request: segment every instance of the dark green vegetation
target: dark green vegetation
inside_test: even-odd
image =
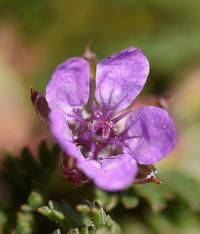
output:
[[[193,179],[181,172],[177,171],[166,171],[161,177],[163,181],[162,185],[154,184],[133,185],[128,190],[118,193],[107,193],[97,189],[90,183],[80,188],[75,188],[63,179],[58,170],[59,149],[56,145],[51,149],[48,148],[45,142],[42,142],[38,151],[38,157],[34,157],[26,147],[19,157],[7,154],[3,162],[3,170],[1,174],[1,187],[5,193],[1,194],[0,207],[0,221],[1,233],[11,233],[11,230],[19,234],[44,233],[59,233],[121,233],[120,225],[124,233],[130,233],[134,229],[138,231],[144,229],[144,233],[174,233],[179,230],[183,233],[187,233],[186,230],[198,231],[200,227],[200,199],[199,201],[200,188],[199,184]]]

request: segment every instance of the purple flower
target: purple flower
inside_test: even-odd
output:
[[[117,191],[127,188],[134,180],[138,172],[138,164],[147,165],[152,164],[162,159],[174,148],[176,141],[176,132],[174,124],[169,115],[165,110],[158,107],[150,106],[141,107],[135,111],[130,108],[128,108],[142,89],[149,73],[149,64],[147,59],[143,54],[140,49],[134,48],[128,48],[101,61],[97,64],[96,71],[96,89],[90,111],[86,111],[83,106],[87,104],[89,99],[90,81],[90,68],[89,64],[85,59],[77,57],[66,60],[63,64],[59,65],[53,74],[46,88],[46,99],[51,110],[49,117],[51,131],[65,153],[76,159],[78,168],[99,187],[105,190],[112,191]]]

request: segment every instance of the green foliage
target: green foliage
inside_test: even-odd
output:
[[[118,212],[119,218],[118,218],[121,222],[126,233],[132,233],[131,228],[136,228],[136,233],[146,233],[143,229],[148,230],[147,233],[155,233],[161,234],[174,233],[198,233],[200,226],[199,198],[200,194],[200,186],[198,182],[183,172],[170,170],[172,171],[166,171],[160,176],[163,183],[159,185],[151,183],[147,184],[140,184],[131,186],[129,189],[120,193],[109,193],[98,190],[96,190],[96,198],[103,206],[107,210],[112,211],[113,215],[117,211],[119,202],[127,210],[128,208],[131,212],[131,220],[134,220],[134,227],[132,221],[129,222],[130,213],[125,217]],[[116,202],[110,206],[113,202],[113,196]]]
[[[182,172],[178,171],[167,171],[161,176],[164,183],[160,184],[160,185],[152,183],[142,184],[137,184],[132,186],[127,190],[120,193],[107,193],[100,190],[96,189],[95,195],[97,200],[101,203],[105,210],[110,211],[116,207],[119,202],[127,209],[132,209],[136,207],[145,201],[149,204],[151,208],[154,213],[158,213],[163,210],[167,208],[168,203],[173,200],[178,199],[188,205],[192,211],[200,211],[200,202],[199,198],[200,192],[200,187],[199,183],[186,174]]]
[[[169,171],[171,172],[167,174],[168,187],[172,190],[175,195],[176,196],[183,200],[185,203],[189,205],[190,209],[196,211],[200,211],[200,201],[199,197],[200,193],[200,188],[198,182],[188,176],[182,172],[176,171]]]
[[[39,157],[35,157],[29,150],[28,148],[24,148],[21,153],[20,157],[14,156],[7,152],[3,161],[3,170],[0,175],[2,179],[4,187],[3,189],[8,195],[0,200],[0,204],[2,204],[2,212],[6,213],[6,224],[4,220],[4,228],[5,232],[9,232],[10,228],[16,228],[16,232],[20,234],[27,234],[32,233],[35,228],[35,217],[33,212],[40,206],[42,205],[47,197],[52,185],[58,165],[58,156],[60,151],[57,145],[54,145],[51,150],[47,146],[45,142],[42,142],[39,147],[38,153]]]
[[[38,212],[45,216],[57,224],[60,229],[58,229],[52,233],[56,233],[79,234],[105,234],[107,233],[120,234],[121,232],[119,225],[114,222],[110,217],[111,216],[106,215],[102,207],[97,203],[91,203],[87,201],[87,205],[85,204],[78,205],[76,208],[76,211],[72,209],[72,207],[64,201],[60,203],[52,201],[49,201],[49,205],[38,208]]]
[[[66,180],[62,180],[61,176],[58,172],[59,149],[56,145],[50,150],[44,141],[39,145],[38,157],[34,156],[27,148],[22,151],[20,158],[7,153],[3,161],[4,168],[0,176],[1,189],[0,196],[0,234],[9,234],[12,230],[17,234],[36,234],[43,233],[66,234],[70,233],[87,234],[104,234],[111,233],[116,234],[121,232],[121,225],[124,234],[131,234],[134,228],[135,233],[156,234],[180,233],[185,234],[192,232],[195,234],[198,233],[200,226],[200,186],[198,182],[183,172],[171,170],[163,172],[160,177],[163,184],[136,184],[124,191],[116,193],[109,193],[95,188],[92,184],[79,188],[70,187]],[[97,202],[90,202],[86,199],[92,200]],[[113,217],[117,222],[113,221]]]
[[[3,171],[2,176],[7,183],[11,190],[13,195],[11,199],[14,199],[14,203],[17,204],[24,201],[25,202],[27,197],[33,189],[40,191],[44,193],[48,192],[49,186],[51,186],[51,181],[54,177],[53,173],[57,168],[58,157],[59,153],[59,149],[57,145],[53,146],[52,150],[49,150],[45,142],[42,142],[39,148],[39,159],[31,154],[28,148],[24,148],[21,153],[20,157],[14,156],[9,153],[6,153],[3,163],[4,170]],[[41,199],[40,197],[36,199]]]

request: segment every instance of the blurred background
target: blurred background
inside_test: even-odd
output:
[[[43,139],[50,139],[47,129],[38,119],[31,104],[29,96],[29,90],[31,86],[43,92],[53,70],[59,63],[72,56],[81,56],[88,43],[99,59],[100,59],[131,46],[140,47],[148,57],[151,67],[150,75],[142,95],[173,95],[173,101],[170,106],[170,112],[176,123],[179,134],[177,147],[169,157],[158,165],[159,170],[165,170],[175,168],[187,173],[200,182],[200,146],[199,142],[200,136],[200,29],[200,0],[185,1],[179,0],[158,1],[152,0],[66,0],[36,0],[32,1],[22,0],[0,0],[0,126],[0,152],[7,150],[18,153],[24,145],[28,145],[32,151],[36,150],[38,143]],[[127,233],[132,233],[133,228],[139,233],[149,233],[147,228],[135,220],[131,220],[131,216],[124,221],[128,223]],[[199,225],[196,230],[192,222],[186,233],[199,233]],[[0,158],[4,157],[1,152]]]

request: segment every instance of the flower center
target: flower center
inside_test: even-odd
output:
[[[96,110],[92,115],[87,117],[88,118],[83,118],[83,116],[80,112],[78,113],[74,112],[73,116],[76,120],[75,124],[71,127],[74,138],[74,142],[80,149],[82,153],[85,157],[89,157],[98,158],[105,157],[111,155],[115,155],[121,153],[122,149],[121,149],[125,144],[121,138],[117,124],[117,122],[126,116],[130,111],[122,113],[122,114],[115,118],[113,118],[113,113],[111,112],[105,113],[105,114],[100,111]]]
[[[118,128],[116,124],[112,121],[112,116],[114,115],[110,112],[104,115],[103,114],[103,113],[99,111],[95,111],[94,113],[94,117],[92,121],[91,131],[93,135],[99,136],[103,142],[104,141],[106,140],[110,137],[116,136]]]

